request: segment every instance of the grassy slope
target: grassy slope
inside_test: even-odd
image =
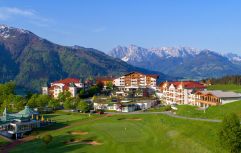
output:
[[[241,86],[240,85],[230,84],[216,84],[218,85],[213,85],[208,87],[208,90],[219,90],[228,91],[232,91],[241,93]]]
[[[178,106],[178,110],[176,111],[177,115],[179,115],[191,117],[207,118],[216,119],[222,119],[225,115],[229,113],[233,113],[237,114],[240,118],[241,120],[241,101],[236,101],[238,102],[229,103],[224,105],[209,107],[205,112],[205,114],[203,110],[198,110],[198,107],[194,106],[186,105],[180,105]]]
[[[53,141],[47,148],[40,140],[36,140],[21,145],[11,152],[16,153],[27,151],[29,153],[57,153],[61,152],[68,153],[141,153],[221,153],[219,152],[225,153],[218,144],[218,140],[216,135],[219,124],[217,123],[212,123],[177,119],[161,115],[127,115],[107,117],[97,120],[91,122],[79,121],[72,122],[72,126],[62,129],[52,131],[48,131],[55,137]],[[62,142],[68,141],[73,138],[88,139],[99,141],[103,143],[103,145],[95,146],[79,144],[65,144]],[[86,131],[90,133],[86,135],[71,135],[67,132],[75,130]],[[57,120],[61,118],[62,122],[64,118],[68,121],[70,117],[66,116],[53,116],[53,119]],[[128,120],[122,118],[133,118],[133,117],[143,119],[139,121]],[[79,122],[79,125],[76,124]]]

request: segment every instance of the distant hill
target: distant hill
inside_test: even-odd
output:
[[[127,47],[123,46],[119,46],[113,49],[108,54],[113,57],[118,58],[134,66],[142,67],[150,70],[159,71],[172,76],[177,76],[189,79],[199,79],[213,77],[219,77],[229,75],[241,74],[241,57],[235,54],[229,53],[231,54],[220,54],[214,51],[207,50],[200,50],[192,48],[185,47],[175,48],[166,48],[168,47],[146,49],[135,45],[131,45]]]
[[[72,47],[68,47],[55,44],[45,39],[39,37],[30,31],[6,26],[7,25],[0,25],[0,82],[4,82],[12,80],[16,81],[17,85],[33,90],[40,90],[41,85],[45,83],[63,78],[70,77],[85,78],[91,76],[104,76],[111,75],[115,76],[121,74],[132,71],[138,71],[146,73],[158,73],[162,80],[170,79],[170,77],[161,73],[143,69],[132,66],[121,60],[109,56],[104,53],[94,49],[76,46]]]

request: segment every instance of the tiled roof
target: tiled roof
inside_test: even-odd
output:
[[[131,72],[124,75],[125,76],[135,73],[144,75],[149,76],[153,78],[158,78],[160,76],[157,74],[145,74],[141,72]]]
[[[80,79],[74,78],[67,78],[65,79],[53,82],[54,83],[61,83],[65,84],[76,83],[80,83]]]
[[[204,91],[199,91],[196,93],[200,93],[206,95],[211,94],[219,98],[241,98],[241,94],[233,92],[227,92],[219,90],[208,90]]]
[[[177,87],[181,85],[185,88],[190,89],[196,88],[199,89],[204,89],[205,87],[205,86],[198,82],[192,81],[178,81],[174,82],[166,82],[169,86],[170,85],[172,84]],[[165,83],[161,83],[160,86],[162,86],[166,83],[164,82]]]
[[[74,78],[67,78],[65,79],[53,82],[50,88],[48,89],[51,91],[52,91],[56,88],[54,87],[59,87],[56,85],[55,84],[59,83],[64,84],[63,89],[64,90],[68,90],[70,86],[76,86],[73,84],[77,83],[80,83],[80,79]]]

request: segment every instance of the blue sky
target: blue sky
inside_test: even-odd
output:
[[[29,0],[0,0],[0,23],[22,28],[27,29],[53,42],[65,45],[77,45],[94,48],[104,51],[108,51],[118,45],[124,45],[135,44],[146,48],[155,47],[164,47],[162,46],[173,47],[184,46],[205,49],[209,49],[221,52],[233,52],[241,54],[241,1],[227,0],[147,0],[43,0],[39,1]]]

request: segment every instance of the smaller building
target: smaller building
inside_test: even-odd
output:
[[[241,94],[233,92],[228,92],[217,90],[209,90],[211,91],[206,90],[204,91],[199,91],[195,93],[195,98],[196,98],[192,105],[194,105],[202,107],[206,107],[219,105],[228,103],[236,101],[241,100]]]
[[[32,110],[27,106],[25,106],[24,110],[21,111],[17,113],[8,113],[7,109],[5,108],[4,112],[2,117],[0,117],[0,134],[10,138],[14,136],[16,139],[22,137],[24,133],[28,132],[35,128],[39,128],[41,125],[41,121],[35,118],[39,118],[39,113]]]
[[[56,81],[51,83],[50,86],[48,86],[42,87],[42,94],[47,95],[49,95],[55,98],[58,98],[59,94],[66,91],[70,92],[72,97],[74,97],[76,96],[78,91],[82,88],[84,87],[83,83],[81,83],[80,79],[72,78],[65,78],[67,79]]]
[[[100,102],[94,102],[94,109],[97,110],[118,111],[116,112],[132,112],[138,110],[144,110],[152,107],[158,104],[157,100],[153,99],[145,99],[141,100],[141,99],[136,100],[130,99],[125,99],[118,102],[110,102],[104,101]]]

